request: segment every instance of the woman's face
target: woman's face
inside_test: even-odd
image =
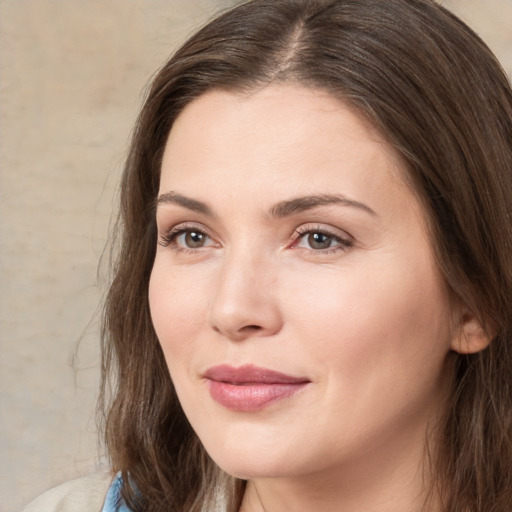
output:
[[[381,471],[385,460],[414,467],[423,456],[425,433],[438,414],[449,382],[447,356],[458,335],[451,322],[447,293],[435,265],[421,205],[401,177],[405,169],[398,156],[381,136],[343,103],[321,91],[285,84],[269,86],[250,95],[211,91],[189,104],[172,127],[163,158],[157,215],[159,243],[150,282],[149,297],[153,322],[180,400],[187,417],[210,455],[226,471],[241,478],[302,476],[337,471]]]

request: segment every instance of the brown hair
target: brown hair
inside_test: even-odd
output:
[[[452,512],[508,512],[512,498],[512,93],[506,77],[490,50],[467,26],[432,0],[251,0],[221,15],[188,40],[155,76],[136,125],[122,181],[118,255],[104,313],[102,404],[106,409],[106,441],[114,470],[123,472],[126,498],[137,511],[200,511],[223,493],[228,498],[227,511],[238,510],[244,483],[223,474],[206,454],[180,407],[149,315],[148,284],[156,247],[154,204],[158,190],[161,159],[166,140],[175,119],[187,104],[211,88],[248,92],[276,81],[289,81],[327,90],[371,120],[407,162],[409,180],[425,205],[438,265],[453,295],[498,333],[488,349],[473,355],[456,355],[453,396],[442,426],[440,446],[432,456],[444,510]],[[112,386],[112,400],[105,399],[109,382]]]

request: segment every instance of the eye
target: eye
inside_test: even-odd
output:
[[[349,236],[343,237],[337,234],[332,233],[323,228],[310,228],[304,227],[296,230],[298,237],[295,247],[307,249],[319,252],[333,252],[337,250],[344,250],[353,245],[352,241]]]
[[[170,232],[161,237],[159,244],[165,247],[171,246],[176,250],[194,250],[216,245],[210,236],[202,230],[196,227],[178,226],[170,230]]]
[[[178,235],[175,239],[178,245],[193,249],[204,247],[207,241],[208,236],[206,234],[196,230],[188,230]]]
[[[335,242],[334,238],[324,233],[317,232],[315,233],[310,233],[301,237],[301,243],[299,243],[299,247],[305,244],[311,248],[317,250],[321,250],[326,249],[332,246]]]

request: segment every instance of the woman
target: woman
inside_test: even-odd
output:
[[[512,504],[512,363],[510,354],[512,310],[512,95],[507,79],[491,52],[469,28],[431,0],[253,0],[218,17],[184,44],[155,77],[134,132],[121,189],[120,250],[105,310],[103,380],[104,397],[112,385],[112,400],[104,399],[107,446],[116,475],[102,510],[187,511],[360,511],[506,512]]]

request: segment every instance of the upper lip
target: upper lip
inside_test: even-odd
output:
[[[203,374],[205,378],[213,381],[237,384],[296,384],[309,382],[308,378],[291,376],[280,372],[248,364],[239,367],[235,367],[227,365],[221,365],[210,368]]]

